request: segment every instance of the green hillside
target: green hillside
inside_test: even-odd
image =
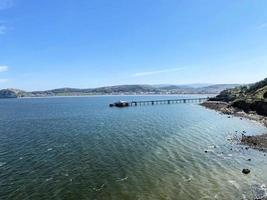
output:
[[[203,87],[195,87],[184,85],[167,85],[163,86],[149,85],[126,85],[108,86],[104,87],[83,89],[69,88],[62,88],[50,90],[40,91],[27,92],[20,90],[12,89],[8,89],[0,90],[0,98],[5,98],[28,97],[35,97],[58,96],[69,96],[92,95],[115,95],[130,94],[128,95],[143,94],[217,94],[223,90],[237,86],[236,84],[219,84],[215,85],[211,85]]]
[[[2,89],[4,90],[0,90],[0,98],[14,98],[23,97],[30,96],[30,94],[24,91],[16,89]]]
[[[239,108],[246,112],[256,111],[259,114],[267,116],[267,78],[254,84],[236,87],[232,89],[228,89],[223,91],[217,96],[214,98],[209,99],[212,101],[222,101],[230,103],[233,107]]]

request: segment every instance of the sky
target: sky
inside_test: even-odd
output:
[[[43,1],[29,0],[0,0],[0,88],[17,88],[29,91],[64,87],[89,88],[101,86],[127,84],[182,84],[205,83],[252,83],[267,77],[267,0],[112,0],[47,0]]]

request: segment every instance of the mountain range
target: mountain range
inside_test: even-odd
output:
[[[163,94],[161,95],[168,94],[217,94],[226,89],[234,88],[239,84],[216,84],[212,85],[204,84],[179,85],[173,85],[165,84],[163,85],[122,85],[110,86],[94,88],[83,89],[71,88],[61,88],[49,90],[41,91],[35,91],[29,92],[17,89],[6,89],[0,90],[0,98],[8,98],[31,97],[35,97],[56,96],[72,96],[95,95],[135,95],[158,94]]]

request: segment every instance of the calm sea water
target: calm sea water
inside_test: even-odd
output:
[[[0,200],[13,199],[31,199],[35,200],[44,199],[115,199],[143,200],[192,199],[246,199],[252,199],[253,193],[253,188],[267,183],[267,158],[264,153],[253,150],[246,150],[235,144],[232,144],[226,139],[236,131],[240,133],[244,130],[249,134],[257,134],[267,132],[265,128],[254,122],[237,118],[229,118],[195,104],[182,104],[147,106],[123,108],[109,108],[108,104],[120,99],[124,100],[178,98],[162,96],[154,97],[131,96],[111,97],[80,97],[0,100]],[[245,176],[241,172],[243,168],[251,168],[251,174]],[[248,157],[253,160],[247,162]]]

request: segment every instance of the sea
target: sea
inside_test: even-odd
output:
[[[0,99],[0,200],[7,200],[143,200],[212,200],[217,199],[221,200],[252,199],[266,196],[267,174],[267,158],[266,153],[240,145],[237,138],[243,133],[251,135],[267,133],[267,129],[259,123],[236,117],[231,117],[203,107],[196,103],[185,103],[137,106],[123,108],[109,107],[109,104],[121,100],[127,101],[190,98],[201,97],[197,95],[190,95],[168,96],[102,96],[80,97],[34,98]],[[251,169],[250,175],[241,174],[244,168]]]

